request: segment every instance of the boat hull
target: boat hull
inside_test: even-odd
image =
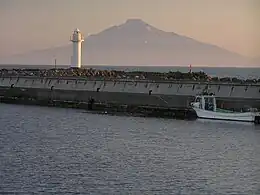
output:
[[[217,112],[209,111],[197,108],[193,108],[195,111],[198,117],[198,118],[214,120],[221,120],[232,121],[249,122],[255,122],[255,118],[257,115],[258,114],[253,112],[235,113],[227,113]]]

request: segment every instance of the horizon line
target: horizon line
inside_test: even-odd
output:
[[[190,66],[193,67],[198,68],[202,67],[207,68],[260,68],[260,64],[256,65],[217,65],[198,65],[194,64],[176,65],[157,65],[153,64],[147,65],[130,65],[108,64],[82,64],[83,67],[95,66],[102,67],[108,66],[115,67],[185,67],[190,68]],[[0,64],[0,66],[36,66],[34,67],[41,66],[70,66],[70,64],[31,64]]]

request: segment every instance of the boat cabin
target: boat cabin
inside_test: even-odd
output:
[[[192,106],[198,108],[209,111],[213,111],[216,112],[217,108],[216,103],[216,99],[214,95],[199,95],[197,96],[196,96],[195,100],[192,104]]]

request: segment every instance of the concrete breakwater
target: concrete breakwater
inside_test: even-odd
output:
[[[171,108],[167,107],[149,106],[128,105],[124,105],[113,103],[96,103],[91,101],[85,102],[68,101],[56,100],[38,100],[31,97],[21,96],[10,97],[10,96],[5,97],[1,96],[0,98],[0,102],[5,103],[14,104],[33,105],[53,107],[71,108],[78,109],[82,109],[87,110],[84,112],[95,114],[102,114],[130,116],[145,117],[155,117],[166,118],[185,119],[192,120],[198,118],[194,110],[190,108]]]
[[[168,81],[162,80],[158,81],[150,80],[126,79],[94,79],[74,77],[54,77],[16,76],[2,76],[0,79],[0,96],[5,97],[12,97],[23,96],[38,100],[74,101],[75,102],[86,102],[91,98],[100,103],[114,103],[122,105],[134,105],[143,106],[147,105],[152,106],[173,107],[175,108],[188,107],[195,95],[206,90],[215,94],[217,98],[220,107],[238,109],[246,106],[250,106],[260,108],[260,85],[256,83],[236,83],[212,82],[204,81],[200,82],[196,81]]]

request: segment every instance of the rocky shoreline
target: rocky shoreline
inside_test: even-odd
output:
[[[163,73],[159,72],[150,72],[134,71],[130,72],[113,70],[99,70],[90,68],[88,69],[74,69],[71,68],[67,69],[0,69],[0,77],[18,77],[22,76],[37,77],[53,77],[57,78],[59,77],[90,79],[114,80],[119,79],[147,80],[160,81],[187,81],[210,82],[238,83],[243,84],[260,84],[260,79],[247,79],[243,80],[236,77],[211,77],[202,71],[198,72],[178,72],[180,71],[174,72],[167,72]]]

